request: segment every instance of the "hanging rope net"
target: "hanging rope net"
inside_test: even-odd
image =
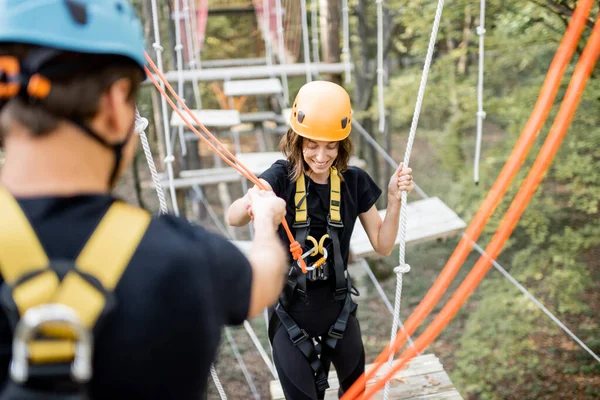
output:
[[[295,63],[298,57],[301,43],[301,33],[302,29],[301,18],[301,5],[299,0],[281,0],[281,13],[283,29],[283,45],[285,52],[285,60],[280,60],[281,63]],[[263,35],[268,32],[270,44],[275,51],[279,45],[278,26],[278,13],[277,0],[252,0],[257,19]],[[268,18],[264,17],[267,12]]]

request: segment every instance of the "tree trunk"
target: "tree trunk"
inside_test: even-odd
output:
[[[320,16],[320,28],[321,44],[323,51],[323,62],[328,63],[339,63],[341,59],[340,38],[340,0],[319,0]],[[341,85],[342,81],[342,74],[325,74],[325,79]]]
[[[466,73],[468,58],[468,43],[470,39],[472,32],[471,26],[472,22],[472,17],[470,4],[465,7],[465,14],[463,30],[463,37],[461,43],[459,44],[459,48],[464,49],[464,52],[459,59],[458,64],[458,73],[462,75]]]

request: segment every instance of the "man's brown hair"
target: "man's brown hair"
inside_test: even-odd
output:
[[[30,101],[19,96],[9,100],[0,111],[0,136],[6,133],[10,124],[16,122],[30,130],[33,135],[42,135],[55,130],[62,119],[68,119],[85,122],[94,117],[98,111],[100,97],[119,79],[126,78],[132,82],[128,100],[135,101],[143,75],[138,65],[126,57],[111,55],[64,52],[42,69],[42,74],[48,77],[51,81],[51,92],[45,99],[37,99]],[[21,63],[32,50],[38,49],[37,46],[21,44],[0,44],[0,56],[9,56],[16,57]]]
[[[304,160],[302,148],[304,138],[290,128],[282,138],[279,147],[281,152],[286,156],[291,167],[290,178],[293,182],[297,181],[299,177],[307,171],[309,167]],[[353,149],[353,145],[349,136],[338,143],[338,154],[332,166],[337,169],[341,179],[343,179],[341,173],[345,172],[348,168],[348,163]]]

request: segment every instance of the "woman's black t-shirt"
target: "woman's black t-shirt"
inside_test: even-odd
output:
[[[343,178],[341,185],[341,201],[340,212],[343,225],[340,234],[340,246],[345,265],[347,265],[351,235],[358,215],[367,211],[375,204],[382,191],[366,172],[359,168],[351,166],[342,174]],[[296,183],[290,180],[290,169],[288,161],[278,160],[268,169],[259,176],[268,182],[277,196],[284,199],[287,204],[286,220],[294,236],[295,232],[292,226],[294,222],[295,214],[294,196]],[[311,222],[310,235],[318,239],[326,233],[329,210],[330,192],[329,184],[318,184],[307,177],[308,195],[306,200],[308,204],[308,214]],[[289,245],[289,241],[284,229],[280,226],[279,235],[284,243]]]
[[[340,232],[340,247],[345,267],[347,266],[351,236],[357,217],[370,209],[381,195],[382,191],[365,171],[352,166],[342,173],[340,214],[344,226]],[[279,160],[259,176],[270,184],[275,194],[286,201],[287,205],[286,220],[294,237],[296,231],[293,227],[295,216],[294,196],[296,184],[290,180],[290,167],[287,160]],[[308,203],[307,211],[311,222],[309,234],[318,240],[327,232],[327,217],[329,213],[330,189],[328,184],[318,184],[307,177],[308,195],[306,199]],[[320,288],[324,289],[329,287],[332,280],[327,281],[307,282],[308,296],[308,302],[295,301],[289,311],[298,324],[311,333],[310,326],[315,326],[310,315],[312,311],[319,311],[321,315],[328,314],[327,310],[323,308],[327,298],[332,297],[332,292],[327,289],[325,294]],[[331,317],[320,319],[328,329],[327,320],[336,319],[342,304],[336,301],[337,305],[332,304]],[[286,245],[290,244],[285,231],[281,225],[278,232],[281,239]],[[321,331],[320,327],[313,332]],[[307,323],[302,323],[305,318]]]

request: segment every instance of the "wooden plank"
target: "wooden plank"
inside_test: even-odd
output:
[[[406,367],[396,373],[390,381],[390,399],[431,399],[435,398],[446,399],[463,399],[453,385],[438,358],[432,354],[426,354],[416,357],[410,361]],[[339,386],[336,371],[332,368],[329,377],[329,383],[330,387],[326,393],[325,400],[337,399]],[[270,381],[270,388],[271,398],[275,400],[284,399],[283,391],[278,380]],[[367,383],[368,386],[372,385],[376,380],[380,378],[387,372],[388,368],[387,364],[377,372],[376,376]],[[382,391],[373,396],[376,399],[380,399],[384,396]],[[370,369],[373,365],[367,365],[366,370]]]
[[[271,111],[263,111],[259,112],[245,113],[240,114],[240,119],[242,123],[255,123],[267,121],[278,121],[282,120],[282,117],[276,113]]]
[[[242,66],[226,68],[207,68],[181,71],[181,75],[185,81],[191,81],[195,80],[204,81],[224,81],[234,79],[253,79],[266,78],[272,76],[279,76],[285,73],[288,77],[293,76],[305,76],[307,69],[311,74],[316,73],[324,74],[339,73],[345,72],[346,66],[344,63],[311,63],[307,65],[304,63],[297,63],[291,64],[284,64],[268,66],[264,65],[256,66]],[[179,71],[174,70],[163,74],[169,82],[178,82]],[[148,78],[143,85],[153,84]],[[156,75],[155,80],[160,80]],[[353,69],[353,63],[350,68]]]
[[[268,79],[239,80],[227,81],[224,82],[224,89],[223,91],[226,96],[236,96],[265,95],[280,94],[284,91],[282,85],[279,79],[273,78]]]
[[[411,244],[441,238],[446,238],[465,228],[466,224],[461,218],[437,197],[429,198],[409,203],[407,211],[408,213],[406,242]],[[357,257],[377,256],[359,220],[357,220],[350,244],[352,254]],[[395,246],[400,245],[399,231],[395,242]],[[386,210],[378,211],[383,219],[385,216]]]
[[[240,113],[236,110],[191,110],[195,117],[205,126],[215,128],[230,128],[240,124]],[[171,126],[176,127],[182,126],[185,128],[187,126],[176,112],[173,112],[171,116]],[[184,115],[195,127],[197,125],[184,111]]]

